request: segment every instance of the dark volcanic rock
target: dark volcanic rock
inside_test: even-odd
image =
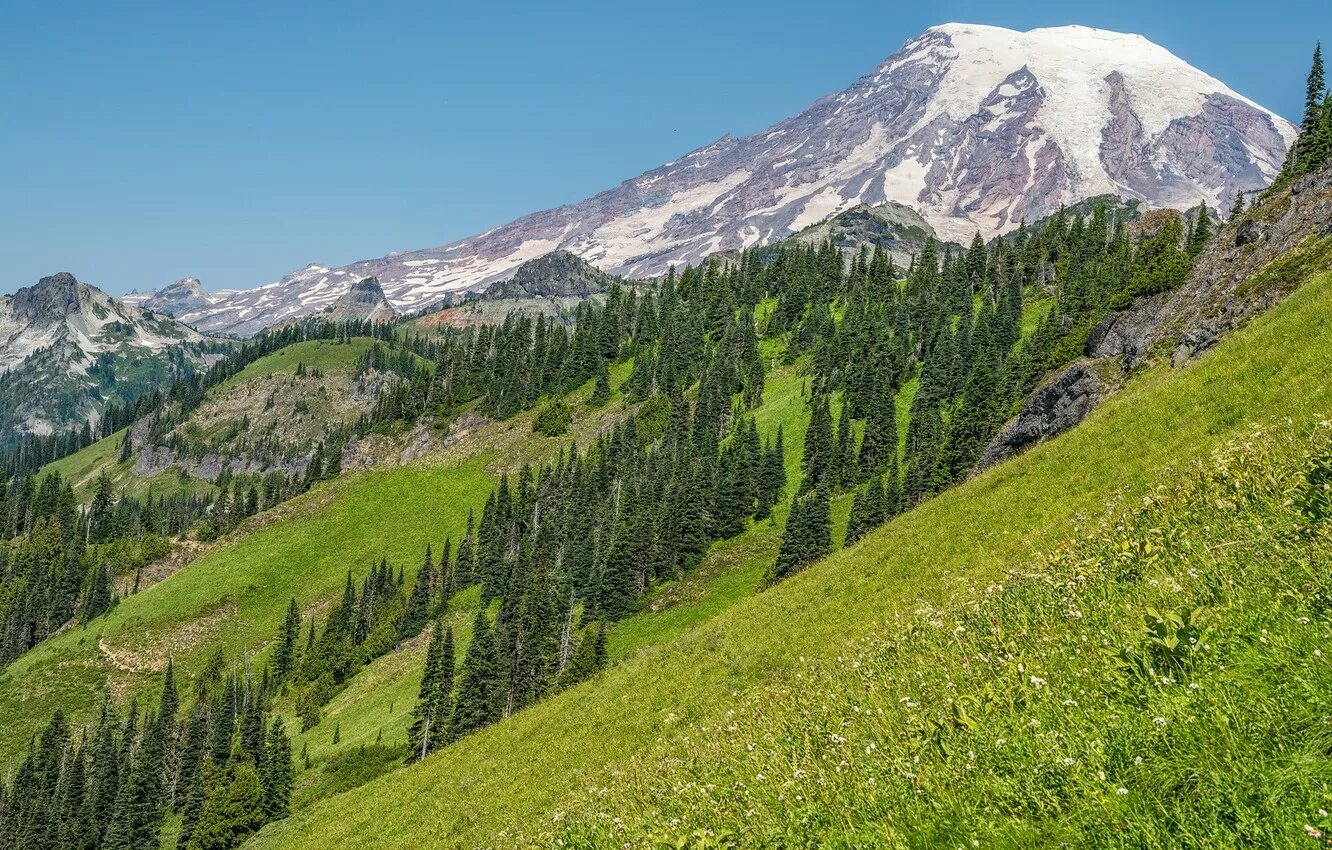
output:
[[[1155,314],[1147,310],[1125,310],[1111,313],[1092,330],[1087,341],[1086,355],[1096,359],[1115,357],[1122,358],[1125,371],[1135,368],[1147,355],[1157,327]]]
[[[1076,362],[1047,380],[1028,397],[1019,415],[1004,426],[987,447],[978,465],[978,469],[985,469],[1032,446],[1064,432],[1081,422],[1099,400],[1103,389],[1103,382],[1086,360]]]
[[[1255,243],[1261,238],[1262,233],[1261,229],[1256,221],[1246,219],[1240,223],[1236,229],[1234,240],[1235,247],[1240,247]]]
[[[557,250],[519,265],[511,279],[493,284],[485,293],[487,298],[557,297],[587,297],[608,292],[616,278],[599,270],[584,260],[565,250]]]

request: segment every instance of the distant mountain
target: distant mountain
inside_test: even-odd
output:
[[[202,334],[170,317],[109,296],[66,273],[58,273],[0,299],[0,415],[0,428],[6,436],[16,432],[48,433],[96,421],[107,403],[132,401],[142,392],[167,383],[186,369],[205,361],[208,347]]]
[[[180,280],[157,291],[146,293],[132,292],[119,300],[134,304],[144,309],[162,313],[174,317],[210,306],[229,293],[220,293],[212,297],[207,293],[198,279],[193,277]]]
[[[396,312],[387,300],[378,280],[370,276],[354,284],[330,307],[326,309],[322,317],[338,322],[353,321],[372,321],[379,322],[388,321],[396,317]]]
[[[929,29],[844,91],[822,98],[798,115],[743,139],[728,136],[584,201],[534,214],[444,247],[389,255],[339,268],[314,264],[260,288],[213,297],[177,316],[203,330],[247,335],[285,319],[324,310],[354,282],[376,276],[395,308],[411,312],[438,302],[447,294],[509,279],[520,264],[564,248],[609,273],[642,278],[712,254],[779,240],[856,206],[878,207],[893,202],[915,207],[943,238],[966,243],[977,230],[987,238],[1091,196],[1113,193],[1153,207],[1229,206],[1236,192],[1266,186],[1278,171],[1296,131],[1289,123],[1141,36],[1073,26],[1018,32],[991,26],[948,24]]]

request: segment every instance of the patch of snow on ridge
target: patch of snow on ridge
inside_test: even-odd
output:
[[[518,265],[557,248],[569,251],[613,274],[649,276],[716,251],[769,243],[859,204],[899,203],[915,207],[944,238],[967,241],[976,230],[988,237],[1092,195],[1115,192],[1154,206],[1193,205],[1202,197],[1226,206],[1235,193],[1254,189],[1276,172],[1296,131],[1288,123],[1143,37],[1075,26],[1020,31],[956,22],[929,29],[841,92],[820,99],[799,114],[745,138],[724,137],[579,202],[539,212],[444,246],[360,261],[335,270],[315,263],[259,290],[211,297],[188,317],[204,329],[247,335],[280,318],[319,312],[357,279],[375,276],[394,308],[405,312],[425,307],[460,289],[478,290],[511,274]],[[1107,136],[1125,153],[1116,160],[1102,147]]]

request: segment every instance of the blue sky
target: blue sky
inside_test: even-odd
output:
[[[7,292],[61,269],[117,294],[196,275],[209,289],[258,286],[313,261],[334,264],[452,241],[538,209],[578,200],[723,135],[753,132],[852,82],[924,28],[951,20],[1025,28],[1073,23],[1141,33],[1285,117],[1297,119],[1312,45],[1319,36],[1332,42],[1332,2],[1110,2],[821,4],[780,2],[564,3],[335,2],[59,3],[0,0],[0,290]]]

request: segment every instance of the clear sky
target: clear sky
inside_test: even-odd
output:
[[[930,25],[954,20],[1021,28],[1075,23],[1143,34],[1267,107],[1298,121],[1313,41],[1332,40],[1332,2],[1320,0],[1250,2],[1173,0],[876,3],[698,2],[356,2],[62,2],[0,0],[0,291],[8,292],[61,269],[117,294],[194,275],[211,289],[260,286],[310,262],[336,264],[449,242],[542,208],[576,201],[718,138],[756,131],[847,85]]]

